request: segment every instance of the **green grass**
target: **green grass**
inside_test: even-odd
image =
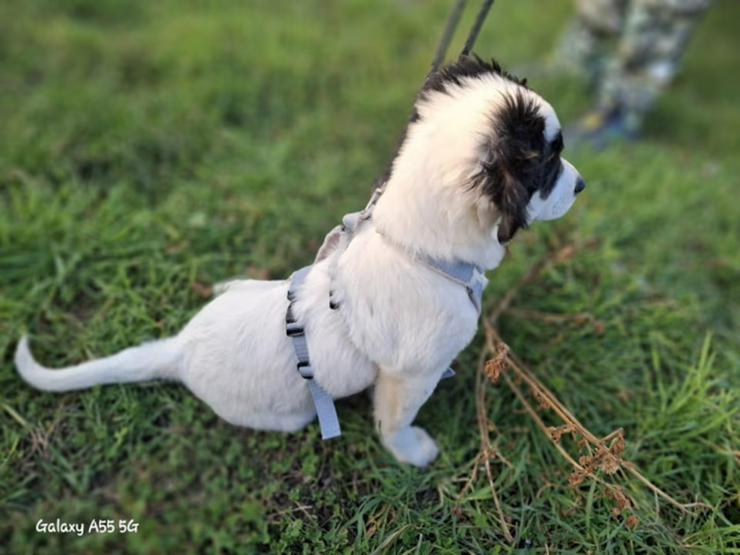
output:
[[[590,185],[567,219],[522,233],[486,291],[489,308],[516,282],[538,255],[566,242],[596,240],[596,246],[549,270],[539,281],[524,288],[501,323],[502,336],[597,436],[625,427],[628,455],[653,482],[680,500],[706,502],[711,509],[684,516],[662,503],[659,514],[641,509],[639,525],[631,530],[598,486],[568,487],[569,468],[503,385],[488,391],[496,447],[512,466],[495,464],[498,492],[517,539],[514,548],[506,547],[484,477],[458,501],[479,445],[473,390],[480,338],[458,358],[458,377],[440,386],[419,417],[444,449],[439,460],[425,472],[396,464],[372,434],[369,402],[364,394],[338,404],[345,433],[341,440],[322,444],[315,426],[291,435],[252,432],[227,425],[181,387],[169,385],[116,386],[56,396],[33,391],[19,380],[10,361],[17,337],[30,331],[36,353],[47,365],[71,364],[177,331],[204,303],[199,286],[240,274],[278,278],[310,260],[324,234],[344,213],[361,207],[395,144],[445,18],[448,2],[284,1],[270,3],[10,0],[0,4],[0,498],[0,553],[68,553],[389,552],[666,553],[689,551],[708,554],[740,552],[739,388],[740,384],[740,209],[738,205],[740,130],[737,23],[740,5],[720,0],[695,39],[684,73],[650,118],[645,142],[599,154],[570,154]],[[570,1],[497,2],[477,48],[514,68],[545,56],[570,13]],[[94,518],[134,519],[141,524],[136,535],[42,535],[33,531],[38,518],[84,523]],[[534,79],[531,86],[543,92],[567,121],[587,107],[583,90],[567,79]],[[555,325],[526,317],[526,310],[564,315],[589,312],[604,328],[570,322]],[[653,505],[638,483],[626,483],[633,494]]]

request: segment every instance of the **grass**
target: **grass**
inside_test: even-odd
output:
[[[31,332],[37,356],[49,366],[73,363],[176,332],[203,303],[202,286],[239,274],[280,278],[310,260],[320,241],[343,213],[360,208],[392,150],[433,50],[449,2],[333,1],[243,3],[11,0],[0,5],[0,442],[0,551],[7,553],[451,552],[740,553],[738,388],[740,384],[740,212],[737,199],[740,114],[736,27],[740,5],[719,0],[698,33],[680,79],[656,108],[640,145],[570,155],[590,185],[569,216],[556,224],[541,224],[519,237],[485,294],[489,311],[541,254],[575,240],[596,244],[525,286],[499,324],[504,339],[579,418],[599,437],[623,426],[628,456],[655,483],[681,501],[702,501],[712,508],[684,515],[663,504],[659,512],[643,510],[635,527],[612,515],[613,504],[594,483],[568,486],[570,469],[505,386],[492,387],[487,394],[495,448],[512,464],[495,463],[496,485],[516,543],[505,544],[484,475],[459,499],[479,446],[473,389],[482,336],[458,358],[458,378],[441,385],[418,417],[444,449],[440,459],[425,472],[395,464],[371,432],[370,404],[364,395],[338,403],[345,434],[340,441],[321,443],[316,425],[292,436],[230,428],[182,388],[169,385],[115,386],[62,395],[40,394],[19,381],[10,360],[21,332]],[[513,68],[544,57],[570,14],[570,2],[498,2],[477,47]],[[138,534],[46,535],[34,532],[38,519],[73,521],[133,519],[140,524]],[[568,79],[533,79],[530,84],[550,99],[566,122],[587,107],[583,89]],[[553,324],[540,314],[590,314],[599,325],[572,319]]]

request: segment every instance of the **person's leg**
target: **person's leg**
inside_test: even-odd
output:
[[[576,14],[563,34],[555,51],[554,66],[562,70],[585,75],[593,85],[603,72],[610,52],[621,35],[629,0],[576,0]]]
[[[639,131],[646,113],[651,109],[661,92],[672,82],[691,36],[712,0],[634,0],[625,20],[625,28],[614,57],[610,62],[599,89],[599,108],[604,111],[618,111],[623,119],[626,130],[631,133]]]

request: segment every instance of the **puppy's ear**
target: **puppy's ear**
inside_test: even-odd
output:
[[[529,200],[529,196],[525,188],[514,179],[505,179],[500,188],[501,190],[497,204],[500,214],[497,236],[499,243],[505,243],[509,242],[520,228],[526,228],[527,224],[526,212]]]
[[[500,243],[505,243],[511,240],[518,230],[527,226],[527,208],[531,194],[514,169],[518,164],[515,153],[511,151],[512,145],[506,142],[499,142],[488,148],[487,160],[481,163],[481,168],[474,180],[480,192],[486,201],[493,205],[497,218],[498,225],[497,238]]]
[[[538,161],[544,145],[544,134],[545,122],[536,103],[520,91],[507,97],[491,119],[491,135],[483,142],[481,166],[473,181],[483,195],[487,197],[496,207],[500,215],[498,234],[499,242],[504,243],[510,241],[519,229],[528,227],[527,207],[533,193],[537,189],[540,170]]]
[[[516,221],[518,209],[514,208],[509,209],[506,214],[496,206],[485,196],[481,196],[476,204],[477,220],[482,229],[490,229],[497,226],[497,237],[500,243],[508,242],[513,236],[515,232],[522,225]]]

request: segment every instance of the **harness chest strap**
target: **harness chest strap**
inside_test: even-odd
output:
[[[321,433],[324,440],[333,438],[342,435],[334,403],[331,396],[314,378],[314,371],[311,365],[307,340],[304,327],[296,321],[293,311],[296,291],[302,286],[312,266],[307,266],[295,272],[291,278],[288,293],[289,304],[286,314],[286,333],[291,340],[297,360],[297,369],[299,373],[307,382],[318,417]]]
[[[294,273],[291,277],[287,296],[289,303],[286,313],[286,333],[291,340],[297,361],[297,371],[307,382],[316,410],[323,439],[330,439],[342,435],[335,406],[332,397],[318,382],[314,377],[314,370],[311,365],[307,340],[304,326],[296,320],[293,309],[296,293],[304,283],[312,267],[308,265]],[[482,294],[487,281],[482,271],[475,265],[461,262],[451,263],[429,258],[418,259],[439,274],[465,288],[471,302],[480,314],[481,308]],[[343,233],[349,234],[349,240],[357,227],[358,220],[363,221],[356,213],[345,217]],[[450,378],[455,375],[454,371],[448,367],[440,379]]]
[[[472,303],[480,315],[482,304],[482,297],[487,281],[484,271],[477,264],[459,261],[447,261],[428,256],[410,255],[437,273],[465,288]],[[364,211],[347,214],[342,219],[342,232],[348,236],[347,245],[360,225],[372,219],[372,211],[384,189],[376,189]],[[382,232],[381,235],[385,240],[389,240]]]

